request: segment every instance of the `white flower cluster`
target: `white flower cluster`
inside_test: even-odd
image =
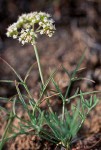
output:
[[[53,19],[49,18],[51,17],[49,14],[41,12],[37,13],[39,12],[31,12],[33,13],[23,14],[23,15],[19,17],[17,22],[12,24],[12,25],[8,27],[6,35],[9,37],[13,37],[14,39],[18,39],[20,43],[21,42],[24,46],[25,43],[31,43],[33,45],[35,41],[36,36],[37,38],[37,33],[49,35],[47,36],[52,37],[53,34],[55,30],[55,27]],[[36,23],[38,26],[38,28],[36,28]]]

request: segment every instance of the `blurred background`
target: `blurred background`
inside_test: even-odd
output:
[[[31,65],[36,62],[36,59],[33,50],[32,46],[28,45],[23,46],[16,40],[11,39],[6,37],[6,31],[8,26],[17,20],[18,16],[24,13],[27,13],[35,11],[43,11],[51,14],[54,21],[55,19],[56,31],[53,37],[49,38],[45,36],[40,36],[37,40],[37,45],[44,74],[44,77],[46,80],[50,73],[50,70],[57,68],[61,63],[70,73],[75,68],[84,50],[87,49],[84,60],[81,67],[86,68],[78,75],[81,77],[85,77],[95,81],[95,83],[88,81],[82,81],[72,86],[72,91],[79,86],[82,91],[97,90],[101,91],[101,0],[0,0],[0,56],[10,64],[21,76],[23,78],[25,77],[26,73]],[[86,130],[82,130],[82,133],[85,132],[84,134],[97,133],[101,133],[101,105],[98,105],[88,118],[85,124]],[[38,97],[40,85],[40,77],[39,77],[37,65],[35,65],[28,79],[27,83],[32,94],[36,98]],[[8,66],[0,58],[0,80],[6,80],[4,79],[13,80],[18,80],[17,78]],[[16,93],[15,85],[13,84],[0,83],[0,97],[10,97]],[[55,79],[58,83],[63,92],[64,92],[68,85],[68,79],[66,75],[60,67],[55,77]],[[5,103],[3,99],[0,99],[0,105],[10,109],[12,104]],[[4,131],[5,125],[3,127],[2,125],[5,120],[2,121],[2,116],[0,119],[0,137]],[[53,101],[53,105],[57,111],[59,105],[56,105],[57,101]],[[19,114],[23,110],[19,108]],[[20,90],[24,92],[22,88]],[[22,141],[20,145],[22,145]],[[45,104],[42,105],[45,106]]]
[[[56,22],[56,25],[64,25],[70,27],[68,28],[72,28],[72,26],[83,27],[81,28],[90,26],[94,29],[100,33],[101,31],[100,27],[101,23],[100,19],[101,11],[101,1],[99,0],[36,0],[38,1],[34,0],[0,0],[0,35],[2,40],[5,36],[6,29],[8,26],[10,24],[17,20],[18,16],[22,14],[23,13],[27,13],[33,11],[44,11],[49,13],[52,14],[53,17]],[[93,36],[95,37],[94,34]]]
[[[90,78],[96,80],[96,82],[100,84],[101,76],[99,71],[101,60],[101,18],[100,20],[101,14],[101,0],[36,0],[0,0],[0,53],[1,57],[8,61],[15,68],[23,77],[28,68],[35,60],[35,56],[33,54],[32,47],[27,45],[27,46],[22,47],[22,45],[18,43],[19,42],[6,37],[6,31],[8,26],[17,20],[18,16],[24,13],[27,13],[33,11],[43,11],[51,14],[53,19],[55,20],[56,29],[56,33],[53,38],[47,39],[49,38],[43,36],[39,37],[38,41],[38,45],[40,56],[42,60],[43,68],[45,69],[50,67],[54,67],[61,63],[69,69],[71,70],[77,63],[78,58],[81,56],[85,48],[87,48],[88,52],[86,55],[86,62],[85,60],[86,66],[90,68],[87,75]],[[7,76],[12,78],[11,72],[9,68],[0,60],[0,78],[3,79],[7,78]],[[0,92],[6,94],[6,92],[10,95],[9,90],[5,92],[4,93],[5,89]],[[50,54],[54,53],[54,54],[50,60]],[[36,78],[35,76],[35,82],[38,75],[35,71]],[[46,63],[47,60],[49,60],[49,67]],[[5,78],[5,74],[7,75]]]

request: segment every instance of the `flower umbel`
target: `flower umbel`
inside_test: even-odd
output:
[[[35,41],[35,37],[36,38],[38,33],[42,34],[40,35],[44,34],[49,35],[47,36],[52,37],[53,33],[54,33],[55,29],[54,21],[49,14],[42,12],[31,12],[33,13],[24,14],[19,17],[17,22],[15,23],[14,23],[8,27],[6,35],[9,37],[11,37],[15,39],[18,39],[20,43],[21,42],[24,46],[25,43],[29,43],[33,45],[34,45]],[[36,25],[38,25],[37,29],[36,26]]]

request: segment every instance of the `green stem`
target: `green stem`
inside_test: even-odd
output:
[[[38,65],[39,72],[42,84],[44,87],[44,81],[42,71],[39,57],[37,48],[35,44],[33,45],[36,57]],[[47,103],[50,110],[52,113],[52,109],[50,105],[49,100],[47,100]],[[48,93],[47,94],[48,96]]]
[[[30,99],[33,99],[28,88],[26,84],[25,83],[23,84],[26,91],[27,92]]]
[[[62,113],[62,122],[64,120],[65,110],[65,102],[63,102]]]
[[[38,65],[39,72],[42,84],[43,85],[44,85],[44,81],[42,71],[40,61],[37,49],[36,45],[34,43],[34,47],[33,45],[35,53]]]
[[[66,150],[70,150],[70,146],[68,146],[67,145]]]

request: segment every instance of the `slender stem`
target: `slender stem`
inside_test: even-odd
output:
[[[68,145],[66,148],[66,150],[70,150],[70,146]]]
[[[101,91],[92,91],[90,92],[86,92],[82,93],[83,97],[85,95],[93,94],[101,92]],[[80,96],[81,94],[76,94],[78,95],[74,95],[72,96],[67,99],[66,100],[67,103],[69,101],[70,103],[70,100]]]
[[[44,81],[42,71],[39,57],[37,48],[35,44],[33,45],[36,57],[38,65],[39,72],[42,84],[44,87]],[[47,104],[49,108],[49,109],[52,113],[52,109],[50,105],[49,100],[47,100]],[[48,97],[48,92],[47,95]]]
[[[66,91],[65,98],[69,95],[70,89],[72,84],[72,80],[71,79],[68,87]]]
[[[29,90],[26,84],[24,82],[24,87],[29,96],[30,99],[33,99]]]
[[[36,45],[34,43],[34,47],[33,45],[35,53],[38,65],[39,72],[42,84],[44,85],[44,81],[42,71],[40,61],[37,49]]]
[[[84,122],[86,118],[90,111],[89,109],[87,113],[86,114],[86,115],[82,120],[78,128],[78,132]]]
[[[65,110],[65,102],[63,102],[62,113],[62,122],[64,120]]]

